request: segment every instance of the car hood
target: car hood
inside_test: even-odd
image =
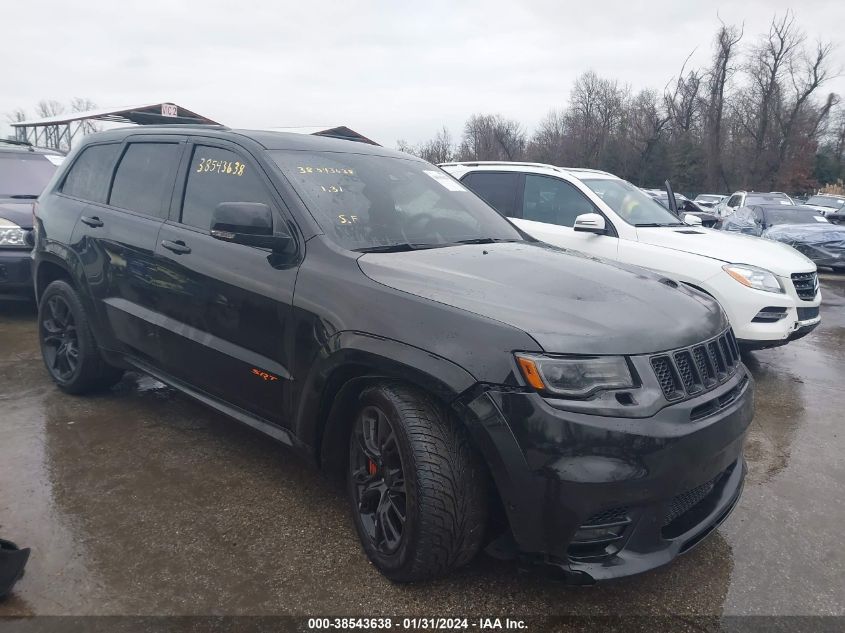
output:
[[[0,198],[0,217],[13,222],[22,228],[28,229],[32,228],[32,206],[33,200],[24,200]]]
[[[783,244],[751,236],[716,230],[697,227],[639,227],[636,232],[639,242],[712,258],[729,263],[743,263],[763,268],[781,276],[788,276],[796,272],[813,272],[816,266],[807,258],[790,247]]]
[[[501,243],[486,245],[468,245],[395,253],[372,253],[361,256],[358,261],[363,273],[378,283],[519,328],[534,338],[545,351],[559,353],[594,354],[644,354],[690,345],[715,335],[727,327],[726,317],[716,302],[702,293],[689,290],[651,272],[552,247],[527,243]]]

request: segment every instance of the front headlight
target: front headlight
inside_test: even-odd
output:
[[[620,356],[602,356],[558,357],[533,354],[516,354],[518,363],[527,382],[535,389],[557,395],[571,397],[584,397],[603,389],[633,388],[633,380],[626,359]]]
[[[26,241],[26,235],[24,230],[14,223],[6,219],[0,218],[0,247],[6,246],[13,247],[27,246]]]
[[[744,264],[729,264],[723,266],[723,270],[734,279],[740,283],[748,287],[760,290],[778,293],[784,293],[784,290],[778,278],[772,273],[764,269]]]

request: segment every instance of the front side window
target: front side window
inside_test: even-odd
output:
[[[482,200],[449,175],[432,165],[418,160],[363,154],[280,150],[268,152],[296,189],[327,236],[348,250],[372,250],[445,246],[468,241],[520,241],[522,237],[516,228]]]
[[[155,217],[166,217],[168,212],[167,204],[171,192],[181,147],[178,143],[164,143],[140,142],[129,144],[117,168],[109,200],[109,204],[120,208]]]
[[[626,222],[635,226],[673,226],[682,225],[678,218],[653,198],[637,187],[626,181],[614,178],[604,178],[600,179],[585,179],[581,181],[597,195],[621,218]]]
[[[85,148],[71,166],[60,191],[66,195],[92,202],[105,203],[108,192],[108,188],[113,166],[120,146],[118,143],[95,145]]]
[[[585,196],[569,183],[553,177],[531,174],[526,175],[523,199],[523,219],[569,227],[573,227],[577,216],[584,214],[596,212],[596,208]]]
[[[205,230],[210,230],[214,210],[220,203],[239,202],[262,203],[271,206],[269,197],[258,174],[244,161],[242,156],[230,150],[216,147],[197,145],[194,149],[190,165],[183,203],[181,223]]]
[[[503,215],[508,216],[514,216],[514,202],[519,178],[519,174],[515,172],[474,172],[466,176],[462,181],[465,185]]]
[[[729,200],[727,204],[727,206],[732,207],[737,207],[741,202],[741,196],[739,195],[733,195]]]

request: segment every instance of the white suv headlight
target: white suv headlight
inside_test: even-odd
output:
[[[723,270],[734,279],[740,283],[748,287],[760,290],[777,293],[784,293],[784,289],[778,278],[771,272],[761,268],[743,264],[728,264],[723,266]]]
[[[27,246],[26,241],[26,236],[25,231],[16,224],[8,220],[0,218],[0,247],[23,247]]]

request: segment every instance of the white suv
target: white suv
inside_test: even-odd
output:
[[[704,291],[719,300],[731,322],[739,342],[746,348],[761,348],[780,345],[808,333],[820,323],[819,308],[821,300],[815,264],[790,246],[768,240],[687,225],[639,188],[609,173],[596,170],[561,168],[545,164],[502,162],[443,163],[442,167],[531,236],[554,245],[658,271],[672,278]]]

